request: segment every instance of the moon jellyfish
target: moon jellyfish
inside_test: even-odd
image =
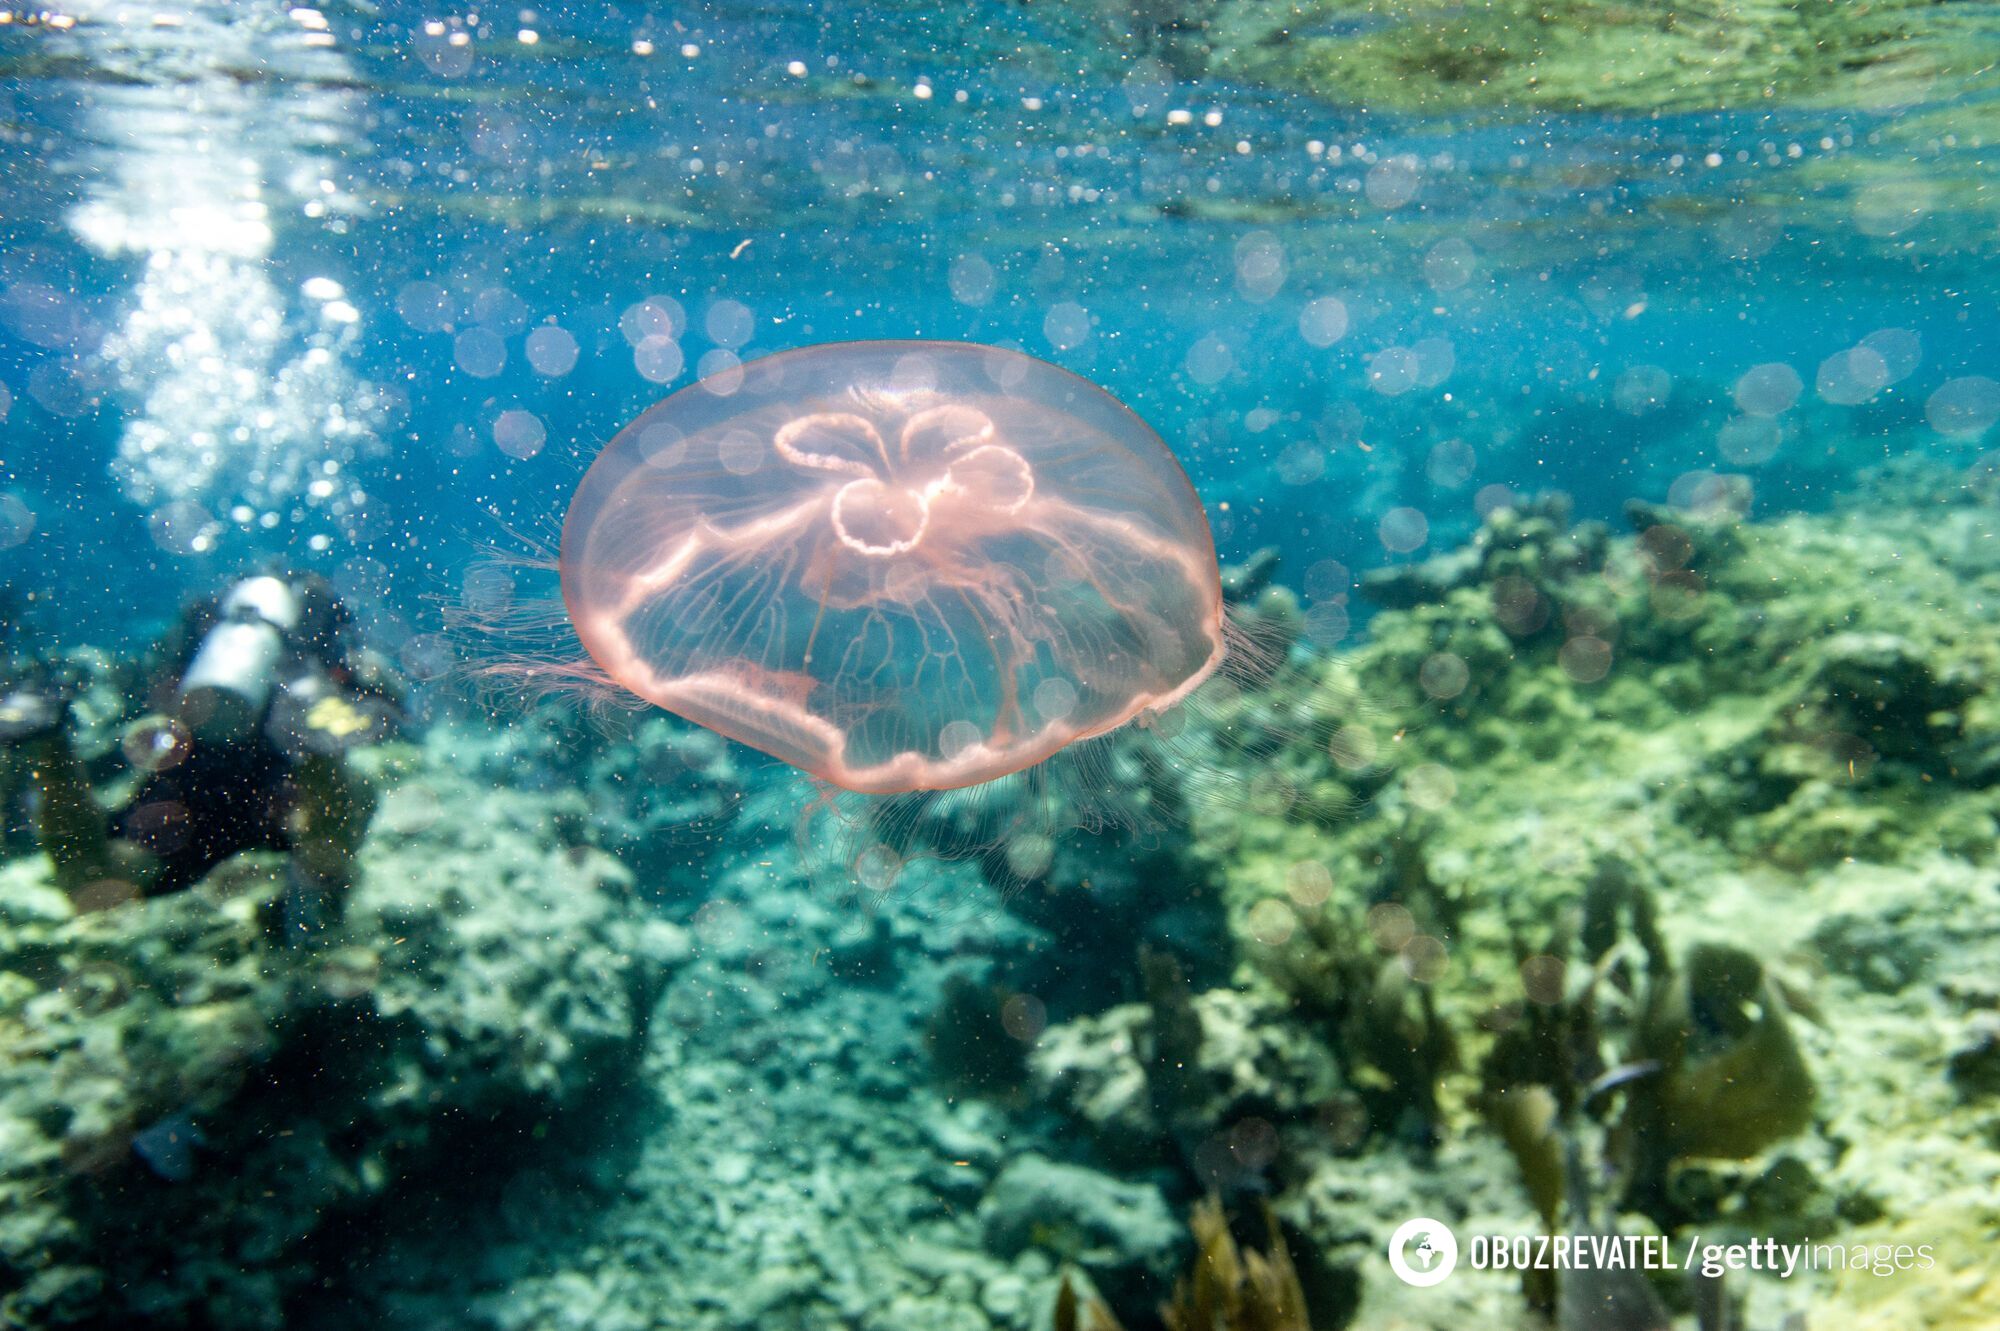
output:
[[[909,341],[833,344],[761,358],[672,394],[622,429],[589,464],[566,509],[558,557],[470,573],[458,620],[484,640],[482,678],[580,687],[594,699],[669,712],[805,772],[817,788],[800,802],[775,790],[736,790],[725,803],[765,821],[791,814],[802,867],[847,889],[886,890],[913,858],[969,862],[1002,889],[1073,874],[1072,836],[1116,838],[1136,855],[1165,822],[1233,825],[1238,810],[1283,816],[1301,791],[1326,786],[1286,756],[1326,749],[1300,732],[1326,730],[1344,707],[1300,640],[1297,600],[1263,573],[1225,591],[1210,527],[1189,478],[1160,436],[1098,386],[1017,352],[966,344]],[[516,594],[515,575],[541,567],[558,579],[561,599]]]
[[[1173,707],[1219,668],[1225,654],[1223,595],[1213,540],[1196,491],[1166,444],[1132,412],[1090,382],[1019,353],[961,343],[872,342],[828,345],[771,356],[668,396],[619,433],[589,467],[569,506],[559,550],[562,596],[572,625],[594,664],[619,688],[849,791],[879,795],[970,787],[1037,765],[1065,748]]]

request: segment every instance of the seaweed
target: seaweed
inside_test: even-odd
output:
[[[1304,1289],[1278,1222],[1268,1205],[1261,1206],[1267,1242],[1262,1252],[1241,1246],[1232,1232],[1220,1200],[1212,1194],[1194,1203],[1188,1223],[1195,1241],[1195,1253],[1186,1271],[1176,1280],[1171,1298],[1158,1309],[1166,1331],[1312,1331]],[[1053,1331],[1122,1331],[1121,1325],[1107,1306],[1095,1298],[1080,1300],[1066,1275],[1058,1290],[1053,1319]]]

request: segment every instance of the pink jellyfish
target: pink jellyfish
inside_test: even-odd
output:
[[[772,356],[677,392],[639,416],[595,458],[571,502],[562,533],[559,576],[570,621],[597,667],[629,692],[847,790],[875,794],[953,789],[993,780],[1181,701],[1220,666],[1226,652],[1223,596],[1212,537],[1197,494],[1166,444],[1134,414],[1092,383],[1019,353],[968,344],[901,341],[831,344]]]

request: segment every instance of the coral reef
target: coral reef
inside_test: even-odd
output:
[[[1418,1304],[1363,1243],[1426,1208],[1494,1233],[1560,1220],[1565,1136],[1601,1142],[1615,1171],[1607,1221],[1629,1232],[1766,1234],[1858,1243],[1924,1209],[1965,1271],[1983,1210],[1954,1180],[1991,1171],[1992,1098],[1985,1093],[1996,906],[1972,886],[1990,877],[2000,799],[1985,763],[2000,685],[1989,599],[1965,591],[1993,580],[1977,493],[1946,475],[1930,507],[1910,507],[1905,474],[1854,510],[1755,523],[1724,507],[1698,512],[1633,505],[1630,536],[1572,522],[1554,498],[1494,512],[1467,548],[1370,578],[1366,589],[1385,604],[1357,652],[1310,675],[1279,675],[1259,709],[1309,714],[1345,698],[1349,719],[1324,747],[1281,750],[1269,765],[1276,803],[1251,812],[1190,793],[1196,859],[1225,905],[1241,959],[1233,988],[1195,997],[1207,1039],[1218,992],[1261,1010],[1259,1039],[1298,1049],[1286,1076],[1319,1066],[1317,1089],[1262,1111],[1279,1127],[1259,1174],[1281,1213],[1354,1280],[1357,1323],[1520,1325],[1538,1296],[1500,1277],[1466,1272]],[[1148,1088],[1148,1032],[1181,1021],[1172,1005],[1138,1004],[1052,1026],[1030,1054],[1039,1098],[1088,1130],[1100,1159],[1157,1169],[1170,1128]],[[1793,1282],[1731,1277],[1752,1326],[1813,1302],[1861,1316],[1856,1282],[1821,1274]],[[1974,1311],[1932,1292],[1930,1316],[1969,1326]],[[1234,1114],[1226,1096],[1201,1111],[1219,1134]],[[1913,1195],[1927,1186],[1950,1200],[1927,1208]]]
[[[1174,771],[1125,749],[1133,780],[1187,821],[1184,836],[1079,833],[1008,869],[911,857],[891,892],[816,882],[798,820],[806,789],[732,766],[668,723],[619,733],[439,727],[422,750],[376,758],[380,796],[342,933],[318,950],[274,947],[259,916],[278,886],[269,860],[237,859],[193,892],[79,917],[28,858],[0,868],[0,1066],[9,1312],[51,1323],[117,1315],[146,1324],[409,1326],[1012,1331],[1120,1326],[1571,1326],[1601,1302],[1773,1328],[1799,1310],[1860,1328],[1982,1327],[2000,1116],[2000,947],[1993,887],[2000,705],[1988,508],[1962,477],[1900,476],[1862,512],[1748,522],[1726,503],[1700,512],[1634,505],[1627,534],[1575,521],[1555,497],[1496,510],[1463,549],[1368,579],[1380,608],[1361,647],[1333,662],[1296,650],[1184,734],[1205,761]],[[1829,1272],[1605,1289],[1468,1269],[1421,1291],[1388,1274],[1382,1239],[1413,1214],[1500,1236],[1553,1230],[1935,1248],[1944,1279]],[[724,838],[680,838],[641,795],[661,778]],[[1234,573],[1233,592],[1288,618],[1268,560]],[[1270,1203],[1262,1258],[1221,1217],[1253,1217]],[[1207,1194],[1191,1243],[1172,1215]],[[340,1277],[301,1295],[338,1249]]]
[[[80,914],[49,882],[43,861],[19,858],[0,868],[0,1316],[7,1324],[268,1327],[286,1324],[288,1299],[316,1275],[304,1252],[322,1226],[392,1197],[400,1182],[581,1104],[588,1092],[629,1072],[647,1025],[651,994],[687,950],[680,929],[630,910],[630,876],[608,857],[564,845],[546,799],[480,787],[454,772],[442,736],[428,753],[377,754],[386,797],[361,858],[344,924],[315,947],[287,946],[270,936],[271,910],[286,888],[282,861],[266,853],[236,856],[186,892]]]

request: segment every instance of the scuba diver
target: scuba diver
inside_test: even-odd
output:
[[[38,839],[54,865],[56,882],[81,905],[105,904],[133,895],[159,896],[189,887],[225,858],[248,849],[288,852],[282,927],[290,941],[306,941],[335,918],[352,875],[353,856],[372,810],[372,792],[348,770],[344,755],[357,745],[379,742],[398,730],[402,714],[400,690],[386,664],[354,642],[352,615],[322,577],[264,575],[242,578],[221,595],[191,605],[164,644],[150,701],[157,710],[127,728],[122,748],[143,776],[116,812],[103,812],[68,732],[69,693],[46,680],[0,693],[0,736],[32,790]]]

